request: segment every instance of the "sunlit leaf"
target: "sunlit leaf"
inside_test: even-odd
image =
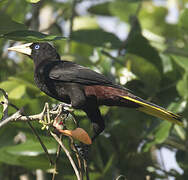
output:
[[[140,12],[139,13],[139,18],[143,29],[146,29],[150,31],[155,34],[156,34],[168,39],[169,38],[174,38],[179,37],[179,33],[178,28],[176,24],[168,23],[167,20],[168,10],[166,7],[162,6],[156,6],[152,3],[145,3]]]
[[[188,90],[187,92],[188,86],[188,73],[185,73],[182,80],[180,80],[177,84],[177,89],[179,93],[183,98],[187,100],[188,98]]]
[[[4,106],[0,105],[0,120],[3,116],[3,107]]]
[[[117,1],[112,1],[114,2],[110,3],[109,8],[110,12],[114,15],[120,18],[120,20],[128,22],[129,20],[129,18],[130,16],[135,14],[136,12],[137,6],[138,8],[138,3],[134,2],[135,3],[130,3],[126,1],[119,0],[115,0]]]
[[[12,89],[13,89],[19,85],[19,83],[18,82],[10,81],[4,81],[0,83],[0,88],[3,88],[6,92],[10,93],[8,92],[12,91]]]
[[[99,28],[98,21],[97,23],[97,18],[93,17],[89,17],[85,16],[87,17],[75,17],[74,19],[74,23],[73,30],[75,31],[83,29],[88,29],[86,30],[91,29],[95,29]]]
[[[173,55],[172,56],[173,60],[180,66],[187,71],[188,71],[188,58],[187,57],[179,56],[175,55],[177,56]]]
[[[187,20],[188,16],[188,9],[186,8],[181,11],[178,24],[182,31],[185,32],[188,30],[188,24]]]
[[[28,2],[33,3],[37,3],[41,0],[25,0]]]
[[[12,90],[11,92],[10,90],[9,97],[13,99],[17,99],[22,98],[22,97],[25,93],[26,89],[26,86],[22,85],[19,85],[17,86],[13,89]]]

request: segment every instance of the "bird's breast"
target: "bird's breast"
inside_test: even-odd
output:
[[[62,101],[60,102],[70,103],[70,99],[65,90],[62,84],[57,83],[49,78],[50,77],[46,76],[45,75],[38,72],[37,74],[37,71],[34,75],[34,79],[35,83],[39,89],[45,93],[46,94],[52,97],[57,100]]]

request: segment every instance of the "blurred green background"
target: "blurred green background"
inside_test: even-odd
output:
[[[184,180],[188,179],[187,123],[188,109],[187,103],[188,99],[188,11],[188,0],[95,0],[43,0],[39,1],[35,0],[0,0],[0,87],[8,92],[10,102],[20,107],[24,107],[25,111],[28,115],[40,113],[46,101],[52,105],[58,102],[40,92],[33,82],[33,62],[25,56],[7,51],[8,47],[14,45],[18,42],[51,41],[61,55],[62,59],[73,61],[102,73],[112,80],[132,90],[136,95],[153,102],[183,116],[185,128],[177,126],[134,110],[114,107],[110,108],[106,107],[101,108],[106,124],[106,129],[92,146],[89,159],[90,179],[95,180],[119,179],[136,180],[171,179]],[[31,179],[39,179],[39,174],[42,174],[41,179],[51,179],[50,166],[46,156],[36,138],[26,123],[15,122],[7,125],[0,129],[0,179],[7,180],[26,178]],[[63,151],[58,164],[58,174],[56,179],[75,180],[74,172]],[[58,144],[46,132],[41,130],[41,125],[35,121],[34,125],[53,158]],[[75,111],[76,119],[80,121],[80,126],[91,133],[91,125],[83,112]],[[171,162],[174,157],[174,168],[168,168]],[[9,114],[14,113],[15,109],[9,108]],[[0,119],[2,116],[2,106],[0,106]],[[65,139],[65,145],[69,141]]]

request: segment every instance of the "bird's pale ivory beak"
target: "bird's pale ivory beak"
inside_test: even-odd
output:
[[[31,55],[32,49],[29,47],[34,43],[29,43],[21,45],[20,45],[8,48],[9,51],[14,51],[28,55]]]

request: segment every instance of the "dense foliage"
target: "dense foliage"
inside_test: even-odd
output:
[[[160,3],[149,0],[120,0],[102,1],[82,0],[78,1],[74,0],[59,1],[53,0],[40,1],[32,0],[0,0],[0,87],[7,91],[9,95],[10,102],[21,108],[23,106],[27,115],[40,113],[46,101],[52,104],[58,103],[53,99],[48,97],[35,86],[33,80],[33,63],[26,56],[8,52],[6,48],[13,45],[18,41],[24,42],[43,41],[52,41],[63,59],[74,61],[104,74],[109,78],[132,90],[135,94],[153,102],[183,116],[185,128],[180,127],[134,110],[115,107],[111,108],[103,107],[101,109],[106,122],[105,132],[99,137],[92,147],[89,166],[91,179],[114,179],[118,177],[123,180],[125,176],[128,180],[153,179],[167,179],[169,175],[182,180],[188,179],[187,125],[186,127],[188,111],[187,107],[188,95],[188,20],[187,0],[164,0]],[[19,179],[20,175],[27,174],[31,179],[35,179],[35,169],[42,169],[47,179],[51,178],[49,162],[39,143],[26,123],[15,122],[7,125],[0,129],[0,179]],[[173,169],[167,171],[162,161],[169,157],[159,157],[160,151],[164,147],[176,152],[176,160],[184,173],[180,173]],[[75,175],[67,158],[62,151],[58,166],[58,172],[57,179],[74,179]],[[41,130],[41,125],[36,122],[34,126],[53,157],[57,144],[46,132]],[[83,112],[75,111],[76,119],[80,121],[80,126],[91,133],[91,125]],[[174,5],[178,15],[177,22],[171,23],[167,21],[168,9]],[[109,32],[114,24],[118,27],[123,24],[121,31]],[[0,106],[0,119],[2,116],[2,106]],[[10,108],[9,113],[16,112]],[[123,41],[120,37],[126,37]],[[86,5],[90,6],[84,9]]]

